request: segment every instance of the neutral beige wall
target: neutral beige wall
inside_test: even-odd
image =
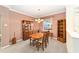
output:
[[[8,15],[9,13],[8,8],[3,8],[5,7],[0,6],[0,12],[2,24],[2,35],[1,46],[4,46],[9,44],[9,18]],[[4,24],[7,24],[8,26],[6,27],[5,28]]]
[[[10,16],[10,38],[12,38],[14,34],[14,31],[17,39],[18,40],[22,39],[22,26],[21,21],[23,20],[27,20],[32,21],[34,19],[32,17],[26,16],[12,11],[11,10],[9,16],[10,14],[9,18]]]
[[[13,36],[14,31],[16,34],[17,41],[18,40],[22,39],[22,31],[21,24],[22,26],[21,21],[24,20],[33,20],[33,17],[27,16],[24,15],[16,12],[10,11],[9,9],[2,6],[0,6],[0,12],[2,23],[2,36],[1,45],[4,46],[9,45],[9,39],[10,41]],[[5,24],[9,25],[6,27],[3,25]]]
[[[52,21],[52,28],[51,32],[52,32],[54,37],[57,38],[57,30],[58,24],[57,26],[57,21],[62,19],[66,19],[66,13],[64,11],[63,13],[59,13],[54,15],[43,17],[41,18],[47,19],[47,18]],[[43,27],[43,23],[44,22],[40,23],[40,30],[44,30]]]

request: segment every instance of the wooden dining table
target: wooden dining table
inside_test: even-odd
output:
[[[43,38],[44,34],[42,33],[34,33],[36,34],[31,34],[30,37],[31,37],[30,40],[30,46],[31,44],[31,40],[38,40],[42,38]]]

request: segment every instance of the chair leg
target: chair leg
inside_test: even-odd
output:
[[[46,40],[48,44],[49,42],[48,38],[47,40]]]
[[[44,47],[42,43],[42,49],[44,52]]]
[[[45,41],[45,48],[47,48],[47,43]]]
[[[39,51],[39,44],[37,40],[36,45],[37,51]]]
[[[32,43],[33,45],[34,47],[34,39]]]
[[[37,48],[37,51],[39,51],[39,45]]]
[[[37,42],[37,51],[39,51],[39,44]]]
[[[30,39],[30,47],[31,45],[31,37]]]

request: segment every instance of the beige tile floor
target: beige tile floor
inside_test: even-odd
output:
[[[18,42],[17,44],[11,45],[9,47],[2,49],[0,49],[0,53],[67,53],[66,43],[62,43],[54,39],[49,39],[49,44],[47,48],[46,47],[45,51],[41,51],[43,50],[41,48],[38,52],[36,48],[37,47],[30,46],[29,44],[29,40]]]

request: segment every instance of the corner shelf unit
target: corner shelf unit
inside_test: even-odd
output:
[[[64,43],[66,42],[66,20],[64,19],[62,20],[58,20],[58,35],[57,40]]]
[[[23,40],[25,40],[29,39],[30,31],[31,33],[31,25],[32,21],[22,20],[22,32]]]

